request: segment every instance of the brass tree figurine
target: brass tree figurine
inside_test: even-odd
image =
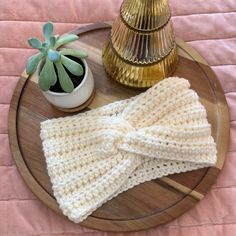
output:
[[[172,26],[170,9],[168,4],[168,0],[124,0],[120,10],[120,14],[114,23],[111,32],[111,36],[104,49],[103,56],[104,67],[109,76],[113,79],[123,84],[131,87],[144,88],[149,87],[166,77],[172,74],[174,70],[178,60],[174,31]]]

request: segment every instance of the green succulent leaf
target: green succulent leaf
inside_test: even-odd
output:
[[[88,56],[89,55],[85,52],[71,49],[62,49],[61,52],[62,55],[68,55],[83,59],[83,58],[87,58]]]
[[[74,86],[71,80],[66,71],[61,63],[62,62],[57,62],[55,63],[58,73],[59,81],[62,88],[65,92],[70,93],[74,90]]]
[[[49,46],[50,45],[46,42],[44,42],[43,44],[42,42],[42,47],[46,47],[45,48]]]
[[[84,71],[83,67],[78,63],[72,60],[67,57],[62,55],[61,58],[62,64],[73,74],[77,76],[79,76],[83,75]]]
[[[46,62],[42,69],[39,76],[38,84],[40,88],[44,91],[48,91],[50,89],[51,85],[49,78],[47,74],[46,67]]]
[[[40,47],[38,50],[45,55],[48,49],[45,47]]]
[[[60,60],[61,56],[60,52],[50,49],[48,51],[48,57],[52,62],[56,62]]]
[[[45,68],[47,76],[48,76],[48,80],[50,81],[50,85],[52,86],[56,84],[57,80],[57,77],[56,72],[54,67],[54,63],[52,62],[48,59],[47,59],[45,64]]]
[[[35,72],[40,61],[44,56],[42,53],[38,53],[38,54],[32,56],[28,59],[26,69],[26,73],[29,75],[33,74]]]
[[[38,49],[42,47],[42,45],[41,41],[37,38],[31,38],[29,39],[28,40],[28,44],[33,48]]]
[[[57,81],[57,76],[54,67],[53,62],[52,62],[48,59],[46,59],[46,61],[41,71],[39,76],[39,80],[38,82],[39,86],[43,91],[47,91],[49,90],[51,86],[55,85]]]
[[[56,43],[56,39],[53,35],[51,38],[50,36],[50,46],[53,47],[54,47]]]
[[[50,89],[50,85],[47,79],[48,78],[41,75],[39,78],[38,84],[41,90],[46,91],[48,91]]]
[[[53,31],[53,26],[52,22],[48,21],[50,22],[46,22],[48,23],[44,24],[43,29],[43,33],[45,38],[47,42],[49,42],[51,35],[52,37]]]
[[[77,35],[72,34],[68,34],[68,35],[61,36],[56,42],[55,46],[53,47],[56,49],[61,46],[68,43],[75,41],[79,38]]]

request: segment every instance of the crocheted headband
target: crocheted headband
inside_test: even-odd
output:
[[[100,206],[120,193],[129,189],[141,183],[175,173],[185,172],[196,169],[215,165],[217,159],[216,154],[216,145],[211,135],[211,127],[207,120],[206,111],[199,101],[197,94],[191,89],[188,80],[177,78],[167,78],[142,94],[128,100],[119,101],[85,113],[70,117],[48,120],[41,124],[41,136],[43,143],[43,149],[46,159],[48,172],[52,183],[54,194],[64,214],[75,222],[81,222]]]

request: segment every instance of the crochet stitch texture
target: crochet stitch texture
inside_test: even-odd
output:
[[[41,123],[41,137],[49,175],[51,180],[54,194],[63,213],[76,223],[81,222],[100,206],[117,195],[143,182],[169,175],[215,165],[217,158],[216,144],[211,134],[211,127],[207,120],[206,110],[200,102],[197,93],[190,89],[189,81],[181,78],[172,77],[162,81],[145,92],[133,98],[112,103],[103,107],[70,117],[48,120]]]

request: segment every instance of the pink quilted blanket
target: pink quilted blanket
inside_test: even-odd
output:
[[[50,20],[56,23],[57,33],[68,32],[80,24],[114,19],[118,12],[122,0],[22,0],[0,0],[0,30],[1,34],[0,45],[0,174],[0,236],[25,235],[43,236],[50,235],[62,235],[66,236],[73,235],[114,235],[110,233],[99,232],[76,225],[57,215],[41,203],[30,191],[26,186],[19,175],[11,156],[8,141],[7,119],[10,100],[19,76],[24,68],[27,57],[34,52],[26,46],[25,42],[31,35],[41,35],[41,29],[43,22]],[[170,0],[176,34],[189,43],[203,55],[216,73],[224,89],[230,110],[231,124],[231,140],[227,160],[223,170],[215,185],[203,200],[187,213],[181,217],[166,225],[146,231],[132,234],[130,235],[151,235],[155,236],[198,235],[231,236],[236,235],[236,206],[235,202],[236,196],[236,52],[236,0]]]

